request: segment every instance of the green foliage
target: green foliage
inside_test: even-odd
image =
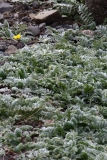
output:
[[[107,34],[106,30],[106,26],[97,26],[93,36],[82,34],[82,27],[75,23],[70,30],[64,31],[56,30],[48,27],[50,34],[48,37],[40,37],[39,40],[42,43],[38,43],[30,47],[26,46],[18,51],[16,55],[4,56],[0,55],[1,60],[6,61],[0,68],[0,155],[2,156],[11,151],[15,153],[15,159],[20,160],[20,159],[31,160],[55,160],[59,159],[64,160],[106,160],[107,158],[107,96],[107,42],[106,38]],[[86,25],[91,23],[88,18]],[[9,27],[5,21],[5,27]],[[82,9],[86,11],[82,4]],[[54,43],[50,43],[53,41],[54,39]]]
[[[4,24],[3,22],[0,32],[0,37],[4,38],[5,39],[11,39],[9,38],[13,39],[15,35],[19,34],[20,32],[21,36],[21,40],[23,43],[27,42],[32,38],[33,40],[33,36],[27,36],[27,31],[26,33],[27,25],[23,24],[24,23],[20,24],[14,24],[14,25],[10,27],[8,21],[6,20],[4,20]]]

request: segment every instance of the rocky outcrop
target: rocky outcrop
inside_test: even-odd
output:
[[[107,18],[107,0],[85,0],[85,3],[89,9],[89,10],[92,14],[96,23],[99,24],[104,23],[102,22],[106,19],[104,18]]]

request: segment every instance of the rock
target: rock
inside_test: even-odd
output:
[[[61,26],[65,29],[71,29],[73,27],[71,25],[67,24]]]
[[[63,28],[65,31],[72,28],[72,25],[66,24],[61,24],[63,25],[58,25],[54,28],[59,29]]]
[[[62,18],[60,14],[57,10],[48,10],[50,11],[46,11],[38,13],[37,15],[33,14],[29,14],[29,15],[31,19],[35,19],[36,21],[36,23],[40,23],[45,22],[47,24],[52,24],[53,22],[57,22],[58,20],[58,22],[62,20]]]
[[[0,51],[0,54],[3,54],[5,52]]]
[[[40,29],[42,29],[46,27],[46,23],[41,23],[39,26]]]
[[[107,18],[107,0],[85,0],[85,3],[89,9],[89,10],[92,14],[96,23],[99,24],[103,23],[104,19]]]
[[[14,45],[9,45],[11,46],[8,46],[7,50],[4,52],[7,54],[15,54],[17,49]]]
[[[7,47],[5,42],[4,42],[0,40],[0,51],[5,51]]]
[[[4,52],[0,51],[0,55],[4,55]]]
[[[40,7],[40,3],[38,1],[34,1],[32,4],[32,6],[35,10],[36,9]]]
[[[25,3],[23,4],[24,10],[28,11],[30,8],[28,4]]]
[[[83,30],[81,33],[85,35],[87,35],[91,37],[94,36],[94,31],[90,30]]]
[[[0,13],[3,13],[12,9],[13,7],[13,5],[11,5],[8,3],[0,3]]]
[[[31,33],[32,31],[33,36],[36,36],[40,34],[40,30],[38,26],[28,26],[28,29]]]

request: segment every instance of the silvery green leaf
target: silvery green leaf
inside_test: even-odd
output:
[[[103,153],[98,154],[95,159],[96,160],[106,160],[107,158],[107,154],[102,152]]]
[[[21,137],[22,135],[22,130],[18,128],[16,128],[14,132],[15,136],[17,137]]]
[[[5,155],[5,151],[1,148],[0,151],[0,156],[1,156]]]
[[[9,24],[7,20],[4,20],[4,26],[7,28],[9,28]]]

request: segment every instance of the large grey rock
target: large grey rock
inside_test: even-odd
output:
[[[41,23],[52,24],[54,22],[58,22],[62,20],[62,18],[60,14],[57,10],[49,10],[47,11],[39,12],[37,15],[33,14],[29,14],[29,15],[31,19],[35,19],[36,23]]]
[[[103,23],[104,19],[107,18],[107,0],[85,0],[85,3],[89,9],[89,10],[92,14],[94,18],[94,20],[95,20],[97,24],[99,24]]]
[[[11,10],[13,7],[13,5],[11,5],[8,3],[0,3],[0,13],[1,13]]]

